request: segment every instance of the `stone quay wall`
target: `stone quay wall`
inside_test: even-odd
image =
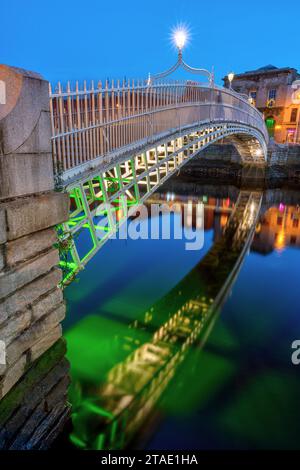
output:
[[[69,198],[67,194],[55,192],[52,163],[48,84],[40,75],[20,69],[0,65],[0,400],[18,382],[34,361],[46,351],[60,338],[62,333],[60,324],[66,314],[62,291],[59,285],[62,273],[58,267],[59,259],[58,249],[54,247],[56,240],[55,225],[68,219]]]
[[[219,143],[213,144],[203,150],[187,165],[181,169],[181,173],[188,176],[211,177],[223,178],[232,180],[241,178],[245,180],[258,180],[271,181],[275,184],[290,184],[300,184],[300,145],[290,144],[276,144],[271,138],[268,147],[267,161],[264,169],[255,167],[255,165],[243,168],[238,152],[233,144],[225,143]]]

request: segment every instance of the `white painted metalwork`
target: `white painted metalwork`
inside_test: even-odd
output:
[[[176,63],[166,71],[151,76],[149,73],[148,83],[149,87],[154,81],[163,79],[174,72],[181,67],[186,71],[193,74],[202,75],[208,78],[210,86],[214,86],[214,73],[212,70],[211,72],[206,69],[202,68],[197,68],[189,66],[183,59],[182,54],[182,50],[178,47],[178,57]]]
[[[83,269],[100,248],[116,233],[127,217],[127,213],[124,209],[124,196],[128,199],[128,204],[137,206],[145,201],[169,178],[174,175],[188,162],[204,148],[217,141],[221,138],[227,138],[233,135],[248,136],[248,127],[232,122],[227,122],[217,126],[209,124],[198,126],[182,135],[177,134],[153,144],[145,145],[141,151],[137,151],[121,158],[115,158],[109,163],[103,163],[93,168],[81,168],[80,174],[74,174],[73,179],[66,183],[65,189],[69,192],[71,200],[71,208],[69,220],[62,225],[62,239],[70,242],[70,260],[64,265],[69,270],[64,274],[65,282],[69,282],[79,270]],[[254,136],[245,145],[249,146],[249,162],[252,158],[250,154],[255,154],[255,147],[260,136],[258,131],[253,130]],[[99,224],[98,209],[102,203],[107,204],[106,210],[105,223]],[[79,254],[78,247],[81,235],[91,242],[86,244],[86,249],[81,248],[81,254]],[[244,158],[247,162],[247,152]]]
[[[104,88],[101,82],[95,87],[93,81],[88,89],[86,81],[81,89],[77,82],[73,90],[69,82],[64,90],[60,83],[54,91],[50,88],[50,105],[52,129],[52,142],[54,166],[55,173],[61,173],[65,181],[85,169],[104,164],[126,154],[135,152],[154,142],[168,138],[175,134],[183,136],[193,129],[200,129],[205,125],[225,127],[228,123],[235,123],[237,127],[236,132],[242,131],[243,135],[249,136],[249,142],[255,138],[262,151],[259,160],[264,163],[266,155],[267,132],[262,114],[245,99],[234,91],[216,86],[212,87],[190,81],[163,82],[147,83],[133,80],[128,82],[106,82]],[[255,161],[259,159],[257,153],[249,156]]]

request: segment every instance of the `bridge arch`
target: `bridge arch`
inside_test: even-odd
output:
[[[193,81],[147,84],[133,81],[125,84],[106,83],[104,88],[100,82],[96,89],[92,83],[90,90],[85,84],[81,91],[76,84],[76,89],[72,91],[69,85],[65,91],[60,87],[53,93],[50,88],[50,104],[52,128],[52,145],[54,166],[56,173],[60,172],[65,183],[88,171],[105,166],[109,162],[115,161],[129,154],[133,155],[150,144],[171,137],[175,134],[182,136],[188,131],[206,129],[206,133],[211,135],[210,143],[230,135],[239,135],[236,143],[241,150],[242,161],[262,162],[266,161],[268,135],[262,114],[243,97],[234,91],[215,86],[205,86]],[[218,135],[214,132],[218,128]]]
[[[129,206],[142,204],[167,180],[204,148],[223,138],[240,138],[251,139],[250,143],[241,141],[246,147],[255,145],[260,149],[260,136],[255,130],[233,122],[220,122],[216,124],[207,123],[183,130],[175,132],[137,149],[134,154],[122,155],[107,162],[100,168],[89,169],[80,175],[76,175],[64,188],[70,193],[71,204],[69,221],[62,225],[61,236],[64,244],[69,247],[68,258],[62,260],[61,264],[63,268],[65,282],[70,282],[79,270],[83,268],[110,237],[118,230],[120,226],[127,218],[127,211]],[[263,158],[263,153],[261,149],[256,161],[262,162]],[[106,212],[100,216],[99,212]]]
[[[72,91],[69,84],[64,91],[60,84],[55,92],[50,89],[50,101],[53,161],[58,185],[69,192],[71,200],[70,219],[61,226],[61,241],[70,248],[67,258],[62,260],[66,281],[70,280],[74,274],[88,262],[125,219],[128,204],[141,204],[166,180],[206,147],[219,140],[230,139],[238,149],[243,163],[255,163],[263,166],[266,160],[268,135],[262,114],[245,99],[234,91],[215,86],[205,86],[195,82],[137,83],[133,82],[109,84],[87,87],[85,82],[83,89],[78,86]],[[83,234],[87,240],[85,253],[79,253],[74,240]],[[105,216],[99,218],[98,209],[104,202],[107,206]],[[113,219],[116,212],[121,214],[118,220]],[[125,208],[123,200],[125,196],[128,201]]]

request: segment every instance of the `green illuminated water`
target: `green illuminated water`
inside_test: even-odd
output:
[[[64,326],[71,371],[70,399],[73,405],[71,440],[74,445],[84,448],[121,448],[125,446],[158,449],[221,448],[298,448],[299,416],[297,401],[300,390],[300,371],[291,362],[291,342],[300,336],[299,295],[300,227],[294,221],[300,218],[300,194],[293,192],[265,192],[253,241],[239,272],[236,266],[246,242],[241,237],[238,246],[233,243],[233,232],[224,238],[223,233],[240,192],[232,187],[202,186],[193,182],[177,193],[172,185],[161,192],[161,199],[176,193],[176,199],[184,203],[189,197],[206,203],[204,247],[199,251],[185,251],[185,240],[110,240],[66,290],[68,312]],[[210,312],[208,306],[228,282],[219,309]]]

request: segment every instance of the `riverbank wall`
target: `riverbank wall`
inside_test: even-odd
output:
[[[69,195],[55,192],[52,163],[51,132],[48,83],[39,74],[0,64],[1,101],[0,114],[0,398],[1,400],[30,368],[62,335],[61,325],[66,309],[60,284],[62,274],[59,268],[59,251],[57,245],[56,225],[68,219]]]
[[[268,145],[267,164],[264,168],[254,166],[242,166],[238,152],[233,144],[223,143],[214,144],[201,151],[192,161],[181,169],[181,174],[185,176],[192,176],[212,178],[218,178],[220,182],[229,180],[228,178],[236,183],[241,180],[251,182],[264,182],[270,185],[280,185],[285,184],[300,185],[300,145],[290,145],[276,144],[272,139]]]

